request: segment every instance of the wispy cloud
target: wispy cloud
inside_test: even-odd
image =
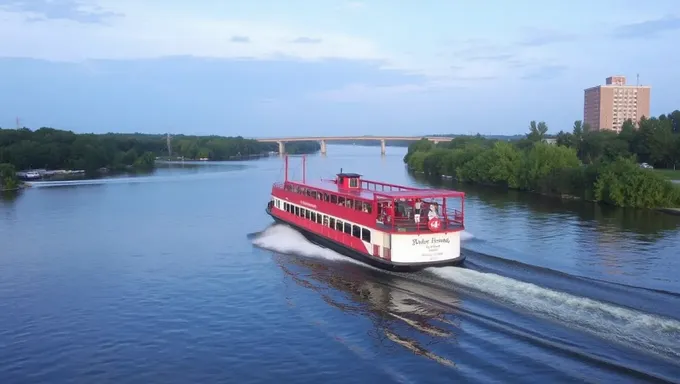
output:
[[[614,36],[620,38],[626,39],[637,38],[653,38],[664,32],[680,30],[680,17],[670,16],[662,18],[635,23],[628,24],[620,26],[614,30]]]
[[[92,4],[87,4],[81,1],[75,0],[0,0],[0,10],[26,13],[30,15],[29,21],[56,20],[68,20],[83,23],[102,23],[112,18],[123,16],[122,14],[106,10],[99,6]]]
[[[303,37],[299,37],[291,41],[294,43],[299,44],[318,44],[322,42],[324,40],[317,38]]]
[[[517,42],[517,45],[527,47],[537,47],[560,43],[571,42],[578,39],[578,35],[570,33],[548,29],[526,28],[524,32],[524,37]]]
[[[466,60],[471,61],[483,61],[502,62],[506,62],[516,57],[516,55],[512,54],[491,54],[487,55],[483,55],[473,56],[466,57]]]
[[[550,80],[558,77],[567,71],[568,67],[563,65],[544,65],[530,70],[520,77],[521,79],[528,80]]]
[[[356,1],[347,1],[349,2],[345,2],[342,6],[342,8],[350,10],[357,10],[362,9],[366,7],[366,5],[364,2]]]
[[[241,36],[235,35],[237,36],[232,36],[230,39],[231,42],[236,43],[247,43],[251,42],[250,38],[246,36]]]

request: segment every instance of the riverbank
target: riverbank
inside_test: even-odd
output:
[[[581,201],[591,203],[600,204],[601,202],[596,200],[568,194],[554,194],[536,191],[507,188],[507,189],[551,198],[559,199],[563,201]],[[672,215],[680,216],[680,207],[658,207],[654,208],[651,208],[657,211]],[[453,182],[461,182],[454,177],[455,176],[442,174],[439,179],[447,180]],[[496,185],[480,183],[469,183],[478,185],[482,187],[497,189],[500,187]],[[427,176],[425,172],[421,171],[417,171],[407,166],[408,171],[412,173]],[[680,183],[680,181],[670,181],[674,183]]]
[[[652,171],[675,183],[680,183],[680,170],[674,169],[659,169],[657,168]]]
[[[525,190],[514,188],[505,188],[511,190],[553,198],[557,198],[562,200],[579,201],[583,201],[593,203],[599,203],[595,200],[591,200],[587,199],[578,196],[567,194],[554,194],[543,192],[529,190]],[[500,186],[489,183],[468,183],[468,184],[481,186],[481,187],[498,189]],[[451,175],[441,175],[440,178],[454,182],[462,182],[455,177]],[[407,166],[408,171],[412,173],[424,176],[428,176],[425,172],[421,171],[417,171]]]
[[[680,216],[680,208],[658,208],[657,210],[661,212],[673,215]]]
[[[447,143],[451,148],[439,145],[435,146],[428,142],[416,142],[403,159],[411,171],[421,172],[429,177],[453,178],[462,183],[490,186],[503,189],[523,191],[563,199],[588,201],[623,207],[656,209],[680,207],[680,188],[659,174],[642,168],[630,157],[602,158],[584,164],[577,156],[576,150],[562,146],[549,144],[537,141],[520,144],[474,138],[463,140],[454,139],[451,143]]]

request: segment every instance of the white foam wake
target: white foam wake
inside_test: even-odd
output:
[[[310,242],[299,232],[285,225],[278,224],[268,228],[260,234],[253,240],[253,244],[262,248],[281,253],[292,254],[308,257],[314,257],[329,260],[333,260],[353,262],[364,265],[356,260]]]
[[[566,324],[598,335],[613,341],[621,342],[675,358],[680,358],[680,321],[675,320],[553,290],[490,273],[484,273],[462,268],[429,268],[434,274],[458,284],[492,296],[499,301],[529,310],[538,315],[555,319]]]
[[[466,241],[475,238],[475,236],[471,233],[467,231],[463,230],[460,235],[461,242],[462,241]]]

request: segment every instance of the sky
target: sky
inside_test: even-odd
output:
[[[674,0],[574,0],[567,2],[531,0],[502,1],[498,0],[373,0],[359,1],[325,0],[250,1],[212,0],[0,0],[0,127],[14,128],[19,117],[21,125],[34,129],[45,126],[82,132],[129,132],[237,135],[257,138],[348,135],[519,134],[527,132],[530,120],[546,121],[550,133],[569,129],[583,114],[583,89],[600,84],[610,75],[624,75],[635,85],[637,73],[641,84],[652,86],[652,116],[680,109],[680,49],[680,13]]]

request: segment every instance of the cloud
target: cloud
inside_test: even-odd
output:
[[[80,23],[102,23],[113,18],[122,16],[122,14],[106,10],[101,7],[94,4],[88,4],[82,1],[72,0],[0,0],[0,10],[4,10],[10,12],[18,12],[28,14],[30,21],[61,20],[68,20]]]
[[[299,37],[295,39],[292,42],[296,44],[318,44],[322,42],[322,39],[306,37]]]
[[[245,36],[232,36],[230,39],[231,42],[236,43],[248,43],[251,41],[249,37]]]
[[[70,0],[53,9],[48,7],[51,2],[47,0],[26,0],[20,3],[1,0],[5,4],[0,10],[0,36],[21,36],[21,39],[0,39],[0,51],[6,57],[29,57],[49,60],[78,61],[86,59],[139,59],[183,55],[218,58],[238,58],[247,57],[264,60],[289,57],[301,60],[345,59],[360,60],[389,60],[389,52],[382,52],[373,41],[346,33],[320,32],[306,28],[248,19],[233,19],[222,17],[201,15],[153,6],[146,2],[112,1],[106,2],[109,11],[96,13],[92,10],[98,0],[85,0],[81,3]],[[73,18],[84,19],[97,17],[101,19],[114,13],[126,16],[107,20],[108,25],[77,22]],[[315,44],[293,44],[289,43],[302,36],[312,36],[320,41]],[[226,44],[235,36],[248,36],[250,44]],[[52,16],[39,23],[28,22],[41,14]],[[89,1],[87,10],[84,1]]]
[[[347,1],[349,2],[345,2],[342,6],[342,8],[350,10],[358,10],[363,9],[367,6],[364,2],[354,1]]]
[[[560,43],[571,42],[578,39],[578,35],[547,29],[542,29],[531,28],[525,29],[524,33],[525,37],[518,42],[517,45],[527,47],[540,47]]]
[[[680,17],[671,16],[667,16],[662,18],[635,23],[623,25],[615,29],[613,35],[618,38],[626,39],[641,38],[654,38],[664,32],[679,30],[680,28]]]
[[[491,54],[487,55],[470,56],[465,59],[471,61],[486,61],[501,62],[505,62],[511,60],[517,56],[513,54]]]
[[[528,80],[550,80],[558,77],[568,70],[568,67],[563,65],[544,65],[530,70],[520,77],[521,79]]]

